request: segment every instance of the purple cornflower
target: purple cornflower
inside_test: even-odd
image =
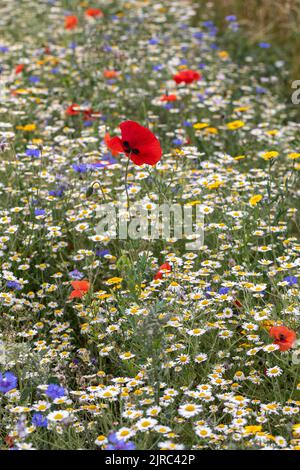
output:
[[[46,395],[52,399],[54,399],[62,397],[66,395],[65,389],[62,387],[56,384],[49,384],[47,389],[46,391]]]
[[[105,449],[108,450],[135,450],[135,448],[136,448],[134,443],[130,441],[126,442],[124,440],[116,438],[116,433],[111,433],[108,437],[109,443],[106,447]]]
[[[17,378],[13,373],[9,372],[5,372],[4,374],[0,373],[0,392],[2,393],[6,393],[11,390],[16,388],[17,384]]]

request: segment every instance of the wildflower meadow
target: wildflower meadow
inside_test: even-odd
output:
[[[300,450],[300,405],[299,214],[300,126],[296,107],[280,85],[289,81],[288,69],[277,48],[265,40],[248,45],[238,18],[233,14],[222,19],[225,25],[221,32],[212,17],[216,2],[184,0],[97,0],[93,2],[72,0],[11,0],[0,5],[0,450],[280,450]]]

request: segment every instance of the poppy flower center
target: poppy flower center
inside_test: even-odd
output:
[[[124,150],[126,154],[128,153],[132,153],[138,155],[140,153],[138,149],[134,148],[131,148],[129,143],[128,141],[124,141],[122,142],[124,149]]]
[[[281,341],[285,341],[286,339],[285,335],[284,334],[280,334],[279,336],[279,340]]]

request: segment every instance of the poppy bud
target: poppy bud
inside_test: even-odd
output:
[[[93,190],[94,190],[93,186],[90,186],[86,191],[85,197],[86,195],[87,199],[89,197],[93,194]]]

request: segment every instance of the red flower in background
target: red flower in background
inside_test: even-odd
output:
[[[161,101],[166,102],[172,102],[177,100],[177,96],[174,94],[164,94],[166,95],[162,95],[162,97],[160,99]]]
[[[118,72],[114,70],[110,70],[106,69],[108,70],[104,70],[103,75],[105,78],[109,79],[116,78],[118,76]]]
[[[78,18],[76,16],[70,15],[69,16],[65,16],[65,23],[64,25],[65,29],[70,30],[71,30],[77,27],[78,23]]]
[[[87,121],[92,121],[96,119],[96,118],[100,116],[100,113],[95,112],[92,108],[89,108],[82,111],[84,120]]]
[[[111,150],[113,154],[124,153],[136,164],[139,165],[148,164],[153,166],[161,159],[162,151],[159,140],[156,137],[150,130],[133,121],[124,121],[120,126],[122,137],[120,138],[116,136],[112,138],[108,135],[106,135],[105,140],[107,147]]]
[[[70,116],[79,115],[80,113],[80,109],[78,108],[80,108],[78,104],[73,103],[73,104],[69,106],[66,110],[66,114]]]
[[[171,272],[171,265],[167,262],[163,264],[162,264],[159,269],[155,276],[154,275],[154,280],[161,279],[162,279],[164,273]]]
[[[180,72],[173,76],[173,80],[178,84],[179,84],[183,82],[187,84],[191,84],[192,82],[200,80],[202,78],[200,73],[196,71],[190,70],[184,70]]]
[[[292,330],[284,326],[274,326],[270,329],[269,333],[271,337],[275,338],[275,339],[274,343],[278,345],[281,351],[286,351],[290,349],[293,345],[296,339],[296,333]]]
[[[79,115],[81,112],[84,120],[87,121],[94,120],[101,115],[99,112],[96,112],[91,108],[82,109],[78,104],[74,103],[68,107],[65,112],[68,116],[74,116]]]
[[[20,64],[16,65],[15,69],[15,73],[18,74],[22,72],[25,66],[25,64]]]
[[[96,17],[103,16],[103,13],[101,9],[95,8],[90,8],[85,11],[86,16],[92,17]]]
[[[70,295],[69,298],[70,299],[76,298],[80,298],[84,296],[89,290],[90,286],[90,284],[89,282],[85,280],[80,280],[82,281],[72,281],[71,284],[73,288],[73,290]]]

